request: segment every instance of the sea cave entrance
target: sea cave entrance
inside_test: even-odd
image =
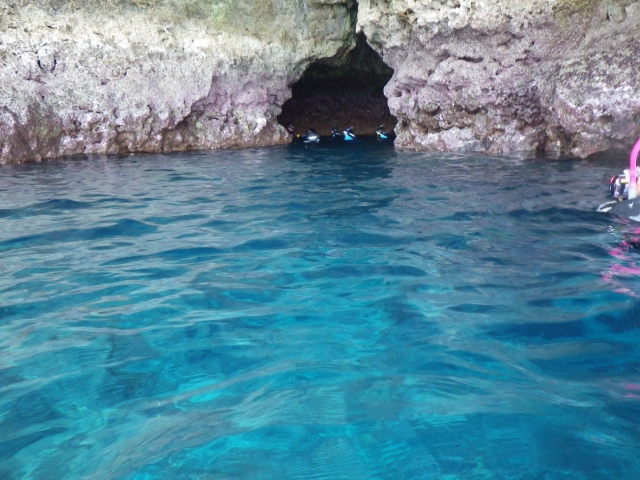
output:
[[[283,106],[278,122],[285,127],[292,122],[295,132],[304,135],[311,126],[322,136],[330,135],[333,124],[341,131],[352,126],[356,135],[374,135],[377,128],[382,124],[387,132],[392,133],[397,123],[396,118],[391,115],[383,89],[393,75],[393,70],[386,65],[378,54],[369,46],[363,33],[357,35],[356,45],[342,60],[328,59],[318,60],[309,66],[299,81],[292,85],[292,97]]]

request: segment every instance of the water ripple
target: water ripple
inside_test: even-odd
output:
[[[635,479],[640,468],[640,344],[638,252],[633,247],[637,232],[632,224],[593,212],[606,195],[607,166],[554,159],[401,153],[384,144],[368,140],[356,145],[328,144],[234,151],[96,158],[0,167],[0,416],[0,479],[49,479],[280,478],[303,479],[370,478]]]

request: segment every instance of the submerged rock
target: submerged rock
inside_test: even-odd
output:
[[[357,29],[364,31],[370,43],[395,72],[385,89],[391,111],[398,119],[396,146],[426,150],[508,152],[520,150],[538,150],[557,151],[583,157],[612,147],[629,146],[640,134],[640,54],[640,2],[632,0],[408,0],[402,1],[360,0]]]

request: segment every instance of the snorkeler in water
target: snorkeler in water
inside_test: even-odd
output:
[[[388,134],[387,133],[384,129],[383,125],[380,125],[376,131],[376,135],[378,139],[383,140],[388,138]]]
[[[287,132],[290,134],[293,139],[299,138],[299,134],[297,137],[296,134],[294,132],[294,125],[290,122],[289,121],[286,127]]]
[[[353,131],[353,127],[350,127],[343,131],[344,139],[346,141],[351,141],[356,140],[357,137],[356,136]]]
[[[321,140],[319,136],[314,128],[310,127],[305,137],[304,138],[304,143],[317,143]]]

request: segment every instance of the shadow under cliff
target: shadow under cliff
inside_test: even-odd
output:
[[[392,132],[398,120],[391,115],[383,89],[393,75],[393,70],[385,64],[379,55],[367,44],[365,35],[361,32],[357,37],[356,46],[342,59],[321,59],[310,65],[300,80],[292,86],[292,98],[284,104],[277,121],[284,126],[290,123],[294,124],[296,133],[305,134],[309,127],[313,127],[321,135],[329,135],[333,124],[341,131],[352,125],[356,134],[372,135],[381,123],[388,132]]]

